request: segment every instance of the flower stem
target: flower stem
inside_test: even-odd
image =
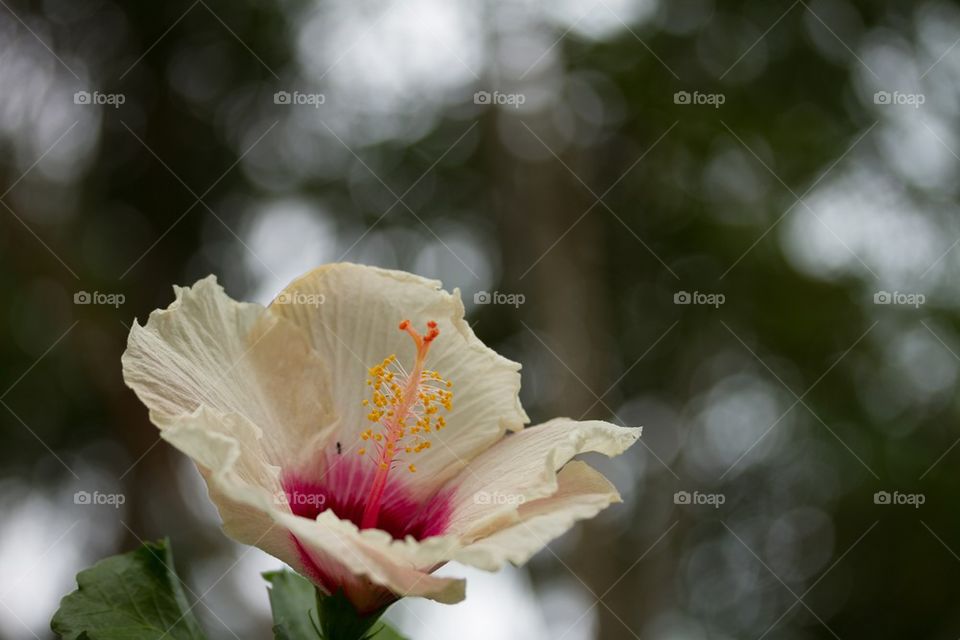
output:
[[[376,635],[371,630],[388,606],[366,615],[359,614],[341,590],[339,590],[330,596],[317,589],[316,594],[317,607],[320,627],[319,631],[322,640],[365,640]]]

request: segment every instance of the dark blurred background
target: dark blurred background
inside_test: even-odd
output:
[[[455,566],[442,571],[469,576],[469,598],[457,607],[405,600],[389,614],[413,639],[957,638],[960,634],[960,523],[957,516],[960,223],[957,200],[960,141],[960,5],[950,2],[627,0],[528,2],[217,0],[146,2],[95,0],[0,1],[0,229],[3,369],[0,373],[0,628],[3,639],[49,638],[48,621],[79,570],[104,556],[168,533],[197,610],[212,638],[269,637],[267,599],[260,573],[279,561],[226,540],[193,466],[163,443],[121,378],[120,359],[131,322],[172,301],[172,288],[215,272],[234,298],[267,302],[289,279],[323,262],[346,260],[409,270],[460,288],[477,335],[523,365],[523,401],[535,423],[559,414],[644,426],[642,442],[617,460],[594,460],[622,491],[625,502],[556,541],[525,568],[488,574]]]

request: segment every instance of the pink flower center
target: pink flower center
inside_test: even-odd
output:
[[[452,383],[424,366],[431,345],[439,334],[436,322],[428,322],[425,335],[418,333],[407,319],[398,326],[410,336],[416,347],[415,361],[408,373],[393,354],[368,370],[371,397],[362,403],[370,410],[366,418],[375,425],[361,433],[362,446],[356,451],[360,456],[347,458],[339,441],[334,452],[326,451],[326,461],[315,481],[313,473],[284,473],[283,488],[293,514],[313,519],[328,508],[341,518],[351,520],[361,529],[376,528],[386,531],[399,540],[410,534],[418,540],[443,533],[449,520],[450,502],[448,495],[438,494],[425,501],[417,500],[402,482],[388,482],[392,470],[402,465],[410,474],[418,471],[411,458],[431,447],[430,433],[444,429],[447,423],[439,411],[452,409]]]
[[[331,509],[340,519],[349,520],[361,528],[370,488],[374,479],[374,471],[365,460],[333,454],[327,456],[327,464],[318,476],[320,480],[312,480],[308,475],[284,473],[283,484],[286,499],[293,514],[314,520],[321,512]],[[447,492],[440,492],[425,500],[416,498],[402,483],[391,482],[383,492],[381,505],[374,527],[385,531],[398,540],[410,535],[419,540],[444,533],[448,524],[452,509],[451,495]]]

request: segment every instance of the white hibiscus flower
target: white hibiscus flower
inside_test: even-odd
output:
[[[572,457],[584,451],[619,454],[636,440],[640,431],[597,421],[556,419],[531,428],[519,401],[520,367],[482,344],[467,324],[458,291],[444,292],[439,283],[406,273],[348,264],[323,265],[291,283],[269,307],[231,300],[211,275],[188,288],[175,288],[176,299],[167,309],[154,311],[144,327],[134,323],[123,358],[124,379],[146,405],[163,438],[196,461],[230,538],[261,548],[290,565],[327,593],[342,592],[361,614],[375,612],[402,596],[420,596],[451,604],[464,598],[464,580],[431,574],[451,559],[492,571],[507,561],[520,564],[573,525],[619,500],[618,492],[599,472]]]

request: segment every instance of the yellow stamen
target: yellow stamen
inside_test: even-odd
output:
[[[371,398],[363,400],[363,405],[374,407],[367,415],[368,420],[381,428],[377,431],[369,429],[359,434],[362,440],[372,440],[377,443],[376,458],[377,468],[361,522],[361,528],[375,527],[386,484],[387,476],[398,455],[414,455],[430,448],[431,444],[423,435],[447,426],[444,416],[440,415],[441,408],[447,411],[452,410],[452,383],[435,371],[423,368],[431,343],[440,335],[436,322],[427,322],[427,332],[421,336],[406,319],[398,327],[410,336],[416,348],[416,356],[413,367],[408,373],[397,361],[396,355],[390,355],[380,363],[369,368],[367,385],[371,387]],[[415,465],[408,462],[407,469],[412,473],[416,471]]]

